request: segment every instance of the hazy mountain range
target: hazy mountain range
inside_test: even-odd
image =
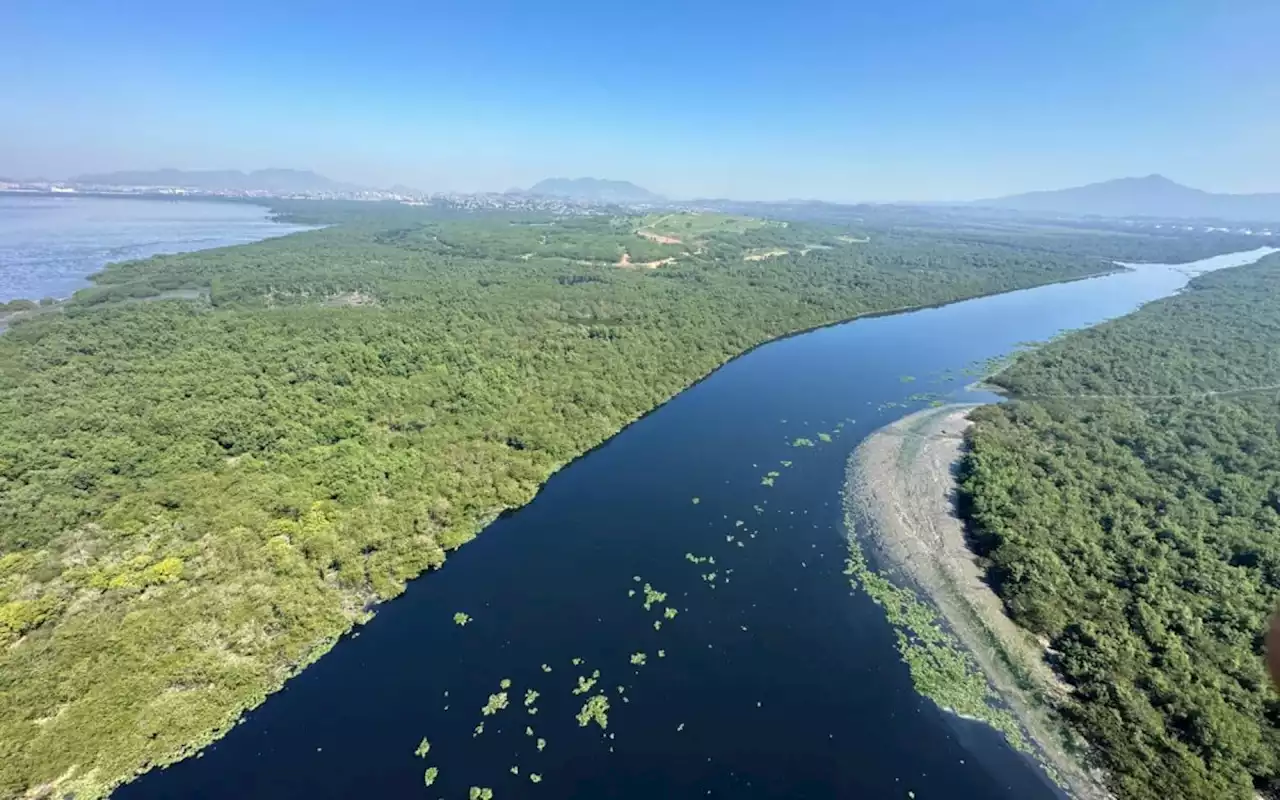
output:
[[[1185,186],[1159,175],[1125,178],[1058,190],[1033,192],[974,202],[970,205],[1033,213],[1050,213],[1120,217],[1141,217],[1219,219],[1267,222],[1280,221],[1280,193],[1240,194],[1213,193]]]
[[[549,197],[556,197],[586,202],[619,203],[656,203],[664,201],[663,197],[627,181],[602,179],[586,177],[577,179],[553,178],[540,181],[528,190],[527,194]]]
[[[74,183],[83,185],[175,187],[211,191],[259,191],[281,193],[351,192],[360,191],[363,187],[335,181],[311,171],[287,169],[264,169],[246,173],[235,170],[211,170],[189,171],[173,169],[125,171],[80,175],[70,179]]]

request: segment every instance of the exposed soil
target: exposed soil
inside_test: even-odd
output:
[[[1001,601],[984,579],[984,571],[968,545],[964,527],[955,510],[955,469],[962,455],[964,431],[971,424],[966,415],[975,406],[950,406],[918,412],[874,433],[855,451],[856,477],[849,488],[868,521],[867,530],[859,531],[888,577],[901,585],[909,585],[928,596],[976,660],[1047,760],[1078,799],[1099,800],[1110,797],[1097,776],[1081,765],[1077,757],[1083,745],[1064,728],[1052,708],[1071,693],[1045,660],[1045,645],[1007,618]]]
[[[674,237],[662,235],[652,231],[640,230],[637,235],[660,244],[682,244],[682,240]]]

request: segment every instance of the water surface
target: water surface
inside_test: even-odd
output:
[[[0,194],[0,302],[21,298],[36,300],[47,297],[62,299],[90,284],[86,277],[110,263],[139,259],[161,254],[184,252],[248,243],[309,228],[270,221],[268,208],[238,203],[119,198]]]
[[[1062,796],[1037,767],[987,728],[944,713],[915,693],[882,612],[841,575],[845,548],[839,499],[847,455],[866,434],[924,403],[908,396],[926,391],[968,400],[962,368],[1031,341],[1128,312],[1185,284],[1187,270],[1145,266],[1133,272],[840,325],[771,343],[731,363],[555,476],[531,504],[498,520],[437,572],[416,581],[355,636],[347,638],[202,755],[118,790],[119,798],[465,797],[469,786],[493,787],[496,798],[919,798],[1032,800]],[[586,697],[571,694],[576,677],[596,670],[612,704],[607,732],[578,726],[573,717]],[[658,611],[643,611],[636,576],[665,592],[680,614],[655,631]],[[511,707],[490,718],[479,711],[504,677],[512,679]],[[533,716],[521,704],[527,687],[542,693]],[[433,764],[441,770],[436,785],[424,789],[423,770]],[[685,552],[715,557],[716,565],[688,563]],[[432,742],[428,759],[413,756],[422,737]],[[456,610],[474,617],[465,628],[453,624]],[[629,655],[644,651],[648,663],[633,667]],[[773,488],[760,481],[770,470],[780,473]],[[813,448],[792,446],[798,436],[814,440]],[[700,575],[718,572],[714,590]]]

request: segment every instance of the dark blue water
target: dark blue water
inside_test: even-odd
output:
[[[235,203],[37,195],[0,195],[0,302],[21,298],[36,300],[46,297],[61,299],[88,285],[87,277],[110,263],[144,258],[160,254],[184,252],[246,243],[308,229],[304,227],[271,222],[266,208]]]
[[[1116,316],[1181,287],[1185,274],[1151,266],[1137,272],[970,301],[942,308],[850,323],[775,342],[736,360],[555,476],[532,504],[497,521],[437,572],[416,581],[356,636],[347,638],[202,755],[118,790],[118,798],[465,797],[470,786],[492,787],[496,798],[908,798],[1060,798],[1033,762],[1013,751],[993,731],[944,713],[915,693],[882,612],[841,574],[846,547],[839,506],[846,457],[862,437],[908,410],[880,407],[921,391],[965,397],[963,377],[945,381],[944,374],[1060,331]],[[596,669],[611,703],[608,730],[579,727],[574,718],[585,697],[571,694],[576,678]],[[668,594],[679,615],[655,630],[660,613],[643,611],[636,575]],[[504,677],[513,680],[510,708],[486,718],[479,711]],[[846,423],[830,443],[793,448],[792,439],[835,430]],[[424,789],[422,772],[431,764],[441,770],[435,786]],[[522,705],[527,688],[541,692],[533,716]],[[688,563],[685,552],[716,557],[715,566]],[[423,736],[432,742],[427,760],[413,754]],[[456,610],[474,617],[465,628],[451,621]],[[770,469],[781,473],[773,488],[760,483]],[[719,573],[714,590],[699,576],[712,569]],[[636,668],[629,655],[642,650],[649,661]]]

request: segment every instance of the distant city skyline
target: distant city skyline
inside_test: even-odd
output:
[[[569,3],[547,8],[497,2],[433,5],[373,2],[315,13],[310,6],[232,1],[208,8],[158,2],[86,3],[73,14],[46,3],[17,0],[0,9],[7,45],[0,53],[7,121],[0,128],[0,177],[57,179],[113,170],[296,168],[379,189],[401,184],[429,192],[505,191],[547,178],[588,176],[626,180],[672,198],[817,199],[842,202],[967,200],[1156,173],[1210,192],[1280,192],[1280,88],[1269,68],[1280,4],[1264,0],[1029,3],[998,0],[959,4],[938,0],[850,5],[803,2],[785,6],[654,3],[638,10]]]

